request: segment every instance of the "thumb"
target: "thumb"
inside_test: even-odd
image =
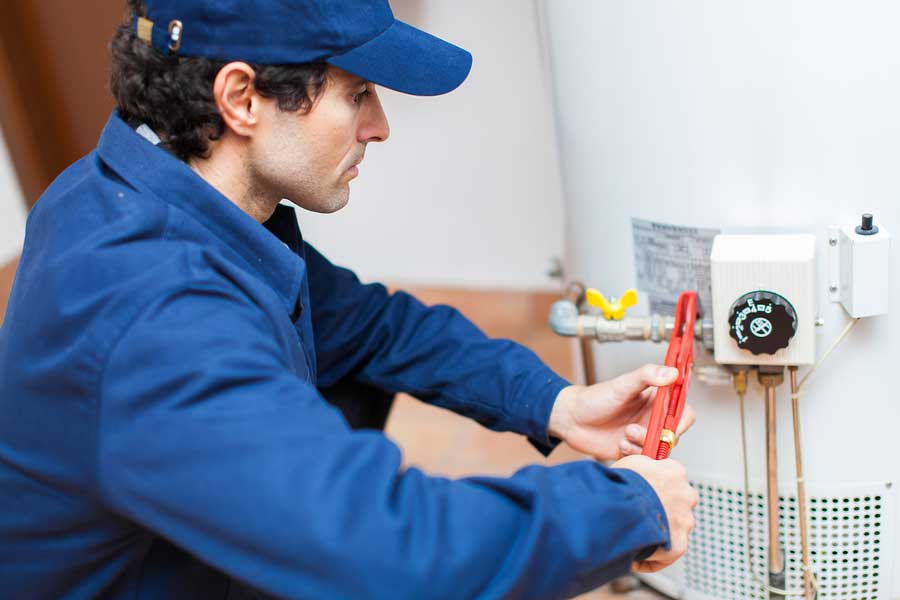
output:
[[[659,387],[672,384],[677,378],[678,374],[678,370],[672,367],[652,364],[647,364],[638,369],[622,375],[614,379],[617,392],[627,395],[636,394],[651,386]]]

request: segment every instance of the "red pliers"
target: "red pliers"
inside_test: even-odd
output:
[[[675,367],[678,371],[678,377],[671,385],[658,388],[655,396],[642,454],[658,460],[667,458],[676,441],[676,432],[684,409],[693,360],[694,334],[698,305],[697,293],[693,291],[686,291],[679,296],[676,306],[674,326],[665,361],[666,366]]]

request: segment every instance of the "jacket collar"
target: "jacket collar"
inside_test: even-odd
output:
[[[101,135],[97,150],[100,159],[116,172],[126,183],[141,191],[149,191],[162,200],[184,211],[240,255],[281,297],[290,313],[296,309],[305,269],[305,262],[283,242],[293,243],[294,240],[281,240],[210,185],[182,161],[146,140],[119,117],[118,112],[114,110]],[[295,212],[288,207],[279,206],[270,220],[293,220],[292,224],[270,228],[275,231],[297,230]]]

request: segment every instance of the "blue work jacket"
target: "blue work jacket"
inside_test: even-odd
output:
[[[0,596],[14,598],[240,598],[262,594],[298,598],[556,598],[578,593],[628,571],[633,558],[669,541],[665,514],[652,488],[638,474],[585,460],[553,467],[528,466],[509,478],[479,477],[451,480],[402,466],[400,449],[379,431],[355,430],[318,390],[346,379],[391,392],[404,392],[472,418],[493,429],[520,432],[548,452],[547,419],[556,396],[566,383],[527,349],[510,341],[490,339],[449,306],[427,308],[410,295],[360,283],[352,272],[335,266],[301,239],[293,209],[281,205],[265,225],[258,224],[175,157],[143,138],[113,113],[94,152],[72,165],[48,189],[29,215],[25,243],[0,340]]]

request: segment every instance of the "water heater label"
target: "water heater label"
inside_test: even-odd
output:
[[[714,237],[721,232],[717,229],[681,226],[632,218],[637,287],[649,295],[651,312],[673,316],[677,299],[682,290],[697,290],[703,312],[708,312],[712,306],[711,297],[710,255]]]

